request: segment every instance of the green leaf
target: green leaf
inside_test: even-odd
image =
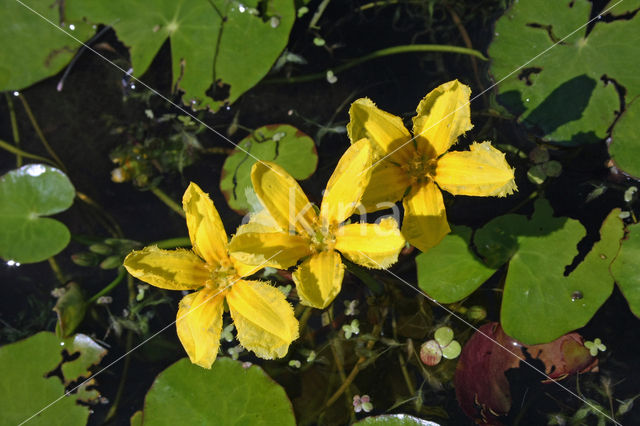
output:
[[[381,415],[368,417],[358,422],[354,423],[356,425],[360,425],[364,426],[368,425],[391,426],[439,426],[439,424],[431,421],[425,420],[405,414],[394,414],[392,415]]]
[[[73,333],[77,327],[83,320],[86,310],[86,303],[80,287],[77,283],[72,281],[66,286],[63,294],[59,297],[53,310],[55,311],[58,317],[56,325],[56,335],[59,337],[66,337]]]
[[[88,367],[99,362],[107,352],[87,336],[79,334],[69,339],[60,340],[51,332],[42,332],[28,338],[0,348],[0,410],[3,424],[18,424],[41,412],[27,424],[42,425],[86,425],[90,412],[89,407],[76,404],[79,399],[86,401],[97,398],[98,394],[96,390],[87,392],[81,388],[80,392],[65,396],[65,385],[89,376]],[[45,377],[54,370],[62,363],[63,383],[58,376]],[[79,353],[78,358],[63,363],[62,351],[66,350],[71,355]]]
[[[444,326],[437,329],[434,334],[434,338],[441,347],[444,347],[448,345],[452,342],[454,335],[453,330],[449,327]]]
[[[612,210],[602,226],[600,239],[571,273],[565,277],[565,268],[571,264],[577,254],[577,245],[586,233],[580,222],[566,218],[553,218],[547,201],[541,200],[536,203],[536,210],[531,220],[515,214],[498,217],[484,226],[484,232],[495,235],[503,233],[511,235],[517,242],[517,248],[509,263],[501,309],[501,323],[507,334],[526,344],[535,344],[549,342],[570,331],[585,325],[609,296],[613,288],[613,281],[609,271],[609,266],[618,252],[622,235],[622,223],[618,216],[619,210]]]
[[[226,358],[218,358],[210,370],[204,369],[184,358],[175,363],[158,375],[145,399],[143,415],[145,425],[171,425],[180,424],[225,425],[247,424],[256,425],[295,425],[293,410],[284,390],[264,373],[259,366],[243,367],[242,363]]]
[[[611,272],[619,287],[626,299],[633,314],[640,318],[640,264],[638,261],[640,258],[640,225],[632,225],[627,228],[627,233],[625,238],[622,242],[620,252],[611,267]]]
[[[253,133],[242,140],[232,154],[225,160],[221,178],[220,187],[230,207],[239,213],[244,214],[252,210],[252,200],[247,198],[247,191],[253,192],[250,176],[251,169],[256,160],[275,162],[286,170],[295,180],[303,180],[311,176],[316,168],[318,160],[314,142],[309,136],[292,126],[285,124],[274,124],[258,128]]]
[[[456,302],[466,297],[474,291],[488,279],[495,272],[495,268],[488,267],[472,252],[469,245],[472,230],[467,227],[459,226],[453,228],[451,233],[444,237],[441,243],[427,252],[419,254],[416,258],[417,274],[419,287],[425,291],[429,296],[441,303],[451,303]]]
[[[609,152],[617,167],[625,172],[640,179],[640,142],[637,137],[640,132],[640,101],[636,100],[628,106],[617,122],[612,132],[612,141],[609,147]]]
[[[80,46],[78,42],[59,29],[60,28],[82,41],[88,40],[95,31],[92,26],[82,22],[73,22],[74,30],[70,29],[69,25],[60,25],[62,18],[59,11],[65,6],[52,5],[51,0],[34,0],[28,2],[28,7],[35,10],[36,14],[16,1],[3,2],[0,12],[0,40],[3,40],[3,47],[0,51],[0,91],[13,90],[21,90],[41,80],[56,74],[69,62]],[[45,20],[50,20],[55,26]]]
[[[640,82],[636,71],[640,66],[640,17],[612,21],[596,20],[591,32],[585,36],[592,5],[588,0],[560,0],[550,9],[546,0],[519,0],[496,23],[494,40],[489,49],[491,59],[491,72],[499,85],[498,100],[527,125],[537,130],[544,140],[564,145],[574,145],[599,141],[607,137],[607,130],[615,120],[620,103],[615,85],[602,81],[603,76],[613,79],[625,89],[627,103],[640,93]],[[627,6],[624,1],[622,4],[613,8],[611,14],[622,14]]]
[[[119,39],[130,48],[131,61],[134,77],[139,77],[146,72],[162,45],[169,39],[171,47],[173,81],[172,86],[183,91],[182,102],[196,108],[209,108],[215,111],[225,102],[233,103],[239,96],[259,82],[267,73],[286,45],[295,17],[294,3],[289,0],[273,0],[266,2],[251,0],[240,2],[221,0],[119,0],[98,1],[66,0],[66,16],[79,20],[86,17],[89,22],[113,26]],[[212,98],[209,91],[225,85],[230,85],[228,96]]]
[[[73,186],[64,173],[52,167],[40,164],[30,164],[9,172],[0,178],[0,256],[6,260],[11,260],[22,263],[30,263],[42,261],[58,253],[66,247],[70,239],[70,234],[65,225],[53,219],[40,217],[61,212],[69,208],[73,202],[75,191]]]

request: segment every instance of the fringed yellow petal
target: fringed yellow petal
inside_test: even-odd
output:
[[[445,208],[441,192],[433,182],[416,185],[403,200],[405,212],[401,231],[406,240],[420,250],[425,252],[439,243],[450,230],[447,220]]]
[[[372,142],[376,157],[380,157],[389,154],[398,161],[402,161],[404,149],[400,149],[411,140],[411,135],[404,125],[401,118],[379,109],[369,98],[361,98],[352,103],[349,111],[350,121],[347,126],[348,136],[353,144],[363,138],[367,138]]]
[[[396,221],[392,217],[388,217],[381,220],[379,224],[351,224],[340,227],[336,233],[336,242],[335,249],[340,252],[353,262],[369,268],[381,269],[388,268],[397,261],[400,250],[405,246],[405,240],[401,234]]]
[[[399,167],[389,162],[383,161],[372,168],[372,174],[368,185],[362,197],[361,202],[367,212],[373,212],[394,207],[396,202],[400,200],[410,185],[410,180],[406,172]]]
[[[237,336],[242,346],[264,359],[280,358],[286,355],[291,342],[298,337],[298,323],[291,306],[286,300],[284,294],[275,288],[259,281],[241,281],[235,283],[227,295],[227,303],[237,331]]]
[[[242,225],[237,228],[236,235],[252,232],[258,232],[262,233],[271,232],[282,232],[284,231],[266,209],[262,209],[261,211],[251,215],[249,221],[245,224]]]
[[[191,251],[183,249],[173,250],[162,250],[153,245],[140,250],[129,253],[124,261],[124,266],[130,274],[140,280],[160,288],[172,290],[183,290],[196,289],[203,286],[211,276],[204,262],[195,254]]]
[[[251,177],[254,189],[259,199],[272,217],[283,230],[290,231],[295,230],[300,233],[310,232],[312,226],[317,218],[315,211],[297,182],[281,167],[275,163],[265,162],[256,162],[252,168]]]
[[[217,211],[213,203],[207,194],[202,191],[193,181],[188,187],[183,196],[183,208],[185,212],[188,230],[194,251],[209,263],[217,265],[227,258],[227,247],[228,239],[223,224]]]
[[[363,139],[350,146],[340,159],[327,185],[323,198],[320,210],[320,216],[323,224],[337,224],[342,222],[354,213],[370,180],[371,174],[371,145],[367,139]]]
[[[218,292],[207,289],[203,289],[195,293],[189,294],[180,301],[176,323],[178,336],[189,357],[191,362],[205,368],[210,368],[217,356],[222,328],[222,321],[224,294],[217,294]]]
[[[495,148],[488,142],[471,144],[469,151],[456,151],[448,152],[438,160],[434,179],[441,188],[455,195],[482,196],[494,196],[503,197],[511,194],[517,190],[514,178],[514,171],[505,160],[505,154]]]
[[[344,273],[344,266],[338,253],[333,251],[323,251],[312,256],[301,264],[293,274],[293,278],[302,304],[322,309],[329,305],[340,291]]]
[[[293,235],[282,232],[258,233],[252,232],[235,235],[231,240],[229,250],[232,257],[237,260],[248,265],[260,265],[264,267],[268,266],[282,269],[286,269],[296,264],[298,260],[311,254],[310,240],[305,236]]]
[[[437,87],[423,98],[417,108],[417,116],[413,118],[413,132],[421,152],[427,153],[431,151],[433,156],[438,156],[447,151],[456,141],[458,137],[473,127],[470,121],[470,88],[454,79]]]

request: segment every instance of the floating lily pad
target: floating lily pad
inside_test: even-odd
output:
[[[163,44],[169,39],[171,46],[173,86],[183,91],[183,102],[195,108],[209,108],[215,111],[225,102],[232,103],[243,93],[259,82],[267,73],[286,45],[295,17],[294,2],[286,0],[273,0],[266,2],[251,0],[241,2],[222,0],[178,0],[174,1],[156,0],[121,0],[99,1],[66,0],[66,16],[75,20],[87,19],[90,23],[110,25],[114,28],[119,39],[130,48],[131,62],[134,76],[139,77],[144,74]],[[218,92],[214,100],[211,92]]]
[[[157,376],[145,399],[143,417],[145,425],[172,425],[179,424],[224,425],[249,424],[258,426],[263,425],[296,425],[292,407],[283,388],[267,376],[259,366],[244,367],[242,363],[228,358],[218,358],[210,370],[205,369],[193,364],[186,357],[172,365]]]
[[[614,127],[612,134],[612,141],[609,147],[609,152],[617,167],[636,178],[640,178],[640,140],[637,138],[640,133],[640,102],[637,98],[632,104],[628,106]]]
[[[484,264],[471,250],[469,246],[471,235],[471,228],[460,226],[453,228],[452,233],[445,236],[441,243],[427,252],[419,254],[416,258],[418,284],[429,296],[442,303],[452,303],[465,298],[492,276],[496,269]]]
[[[389,415],[371,416],[353,424],[365,426],[367,425],[386,426],[439,426],[439,424],[431,421],[425,420],[406,414],[395,414]]]
[[[30,164],[9,172],[0,178],[0,256],[6,260],[11,260],[22,263],[30,263],[42,261],[58,253],[66,247],[70,239],[70,233],[66,226],[56,220],[42,217],[64,211],[72,205],[75,194],[74,187],[64,173],[52,167],[40,164]]]
[[[78,42],[45,20],[49,20],[81,41],[87,41],[95,31],[91,25],[81,22],[74,23],[73,29],[67,25],[60,25],[63,20],[61,13],[64,9],[64,5],[56,6],[49,0],[35,0],[28,2],[28,7],[36,11],[40,16],[16,1],[3,2],[0,12],[0,40],[3,40],[3,47],[0,51],[0,91],[13,90],[20,90],[57,73],[69,62],[80,46]]]
[[[640,264],[638,260],[640,259],[640,225],[632,225],[628,227],[626,237],[622,242],[621,248],[619,253],[611,267],[612,273],[619,287],[629,304],[631,311],[638,317],[640,317]]]
[[[577,245],[586,233],[583,227],[577,220],[552,217],[550,207],[546,201],[541,200],[536,203],[535,213],[530,220],[523,216],[514,214],[498,217],[484,226],[485,232],[492,235],[509,234],[517,241],[517,248],[509,263],[501,309],[501,324],[507,334],[526,344],[546,343],[570,331],[585,325],[613,291],[613,281],[608,268],[618,252],[623,231],[618,209],[612,211],[601,227],[601,237],[574,270],[565,276],[565,268],[572,263],[577,253]]]
[[[237,148],[225,161],[221,178],[220,187],[225,196],[230,207],[241,214],[245,214],[251,210],[251,200],[247,198],[247,191],[253,191],[250,175],[252,167],[257,158],[262,161],[270,161],[282,166],[295,180],[303,180],[311,176],[316,169],[318,160],[314,142],[309,136],[292,126],[285,124],[263,126],[257,129],[250,135],[244,138],[238,145],[241,149]]]
[[[586,34],[592,3],[586,0],[560,0],[549,8],[547,0],[520,0],[515,2],[496,23],[494,40],[489,49],[492,73],[499,89],[498,100],[528,126],[536,130],[543,139],[563,145],[574,145],[600,141],[606,137],[608,128],[612,125],[621,106],[615,85],[609,82],[613,78],[625,91],[628,102],[640,93],[640,82],[636,71],[640,66],[640,16],[612,21],[597,20],[590,33]],[[610,10],[615,16],[627,11],[626,1]]]
[[[30,420],[28,424],[41,425],[86,425],[90,412],[89,407],[77,404],[78,399],[87,402],[96,399],[99,395],[96,390],[87,391],[86,386],[94,383],[88,383],[79,392],[65,396],[65,385],[89,377],[88,368],[100,362],[106,351],[87,336],[79,334],[64,340],[59,339],[51,332],[42,332],[26,339],[0,348],[0,392],[3,396],[0,400],[0,410],[3,424],[18,424],[38,414]],[[62,363],[63,384],[58,376],[46,377],[48,373],[54,371]],[[79,356],[70,361],[63,362],[63,349],[71,355],[78,354]]]

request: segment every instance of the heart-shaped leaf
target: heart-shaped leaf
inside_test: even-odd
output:
[[[596,20],[594,25],[587,25],[593,3],[587,0],[558,0],[551,8],[546,0],[521,0],[514,3],[496,23],[494,40],[488,50],[491,57],[491,72],[499,85],[498,100],[527,125],[535,129],[546,140],[565,145],[573,145],[600,141],[606,137],[608,128],[613,124],[620,106],[619,95],[615,85],[608,80],[612,79],[624,89],[627,103],[640,94],[640,81],[637,77],[637,70],[640,66],[640,17],[636,14],[628,19]],[[623,15],[631,5],[626,2],[612,3],[611,15]]]
[[[257,160],[275,162],[282,167],[297,180],[303,180],[311,176],[316,168],[318,160],[314,142],[309,136],[292,126],[285,124],[277,124],[260,127],[242,140],[234,151],[225,161],[221,178],[220,187],[225,196],[230,207],[243,215],[252,209],[250,201],[247,197],[247,191],[253,191],[250,175],[252,166]]]
[[[6,260],[11,260],[22,263],[30,263],[42,261],[58,253],[66,247],[70,239],[70,234],[65,225],[53,219],[41,217],[64,211],[72,205],[75,194],[75,189],[65,174],[55,168],[40,164],[30,164],[9,172],[0,178],[0,256]]]
[[[171,47],[173,86],[183,91],[183,102],[197,108],[209,108],[215,111],[225,102],[233,103],[239,96],[259,82],[267,73],[286,45],[295,17],[294,2],[287,0],[273,0],[266,2],[251,0],[241,2],[222,0],[120,0],[99,1],[65,0],[67,18],[81,22],[85,17],[90,23],[110,25],[114,28],[119,39],[130,48],[131,61],[134,76],[138,77],[145,73],[163,44],[169,39]],[[212,92],[225,91],[224,85],[229,85],[227,93],[219,93],[213,99]]]
[[[224,425],[248,424],[255,425],[295,425],[295,420],[292,407],[283,388],[266,375],[259,366],[244,367],[242,363],[228,358],[218,358],[210,370],[204,369],[184,358],[176,362],[157,376],[145,399],[143,417],[145,425],[164,425],[181,424]]]
[[[58,339],[52,332],[42,332],[28,338],[0,348],[0,410],[3,424],[18,424],[29,419],[29,424],[44,425],[86,425],[90,412],[89,407],[76,404],[76,400],[93,401],[100,395],[95,389],[87,391],[85,387],[94,383],[89,382],[76,393],[65,395],[65,386],[89,376],[88,368],[100,362],[107,352],[87,336],[79,334],[64,340]],[[56,370],[60,365],[64,383],[55,375],[47,377],[48,373]],[[62,350],[73,356],[72,360],[63,361]]]
[[[511,336],[526,344],[546,343],[568,332],[585,325],[613,291],[613,281],[608,268],[618,252],[623,230],[618,210],[613,210],[602,225],[600,241],[596,242],[590,251],[576,268],[565,276],[565,271],[577,254],[577,245],[586,233],[583,227],[577,220],[551,217],[551,210],[546,201],[541,200],[536,203],[535,213],[530,220],[523,216],[512,214],[499,217],[486,224],[484,228],[485,233],[497,235],[509,232],[517,241],[517,249],[509,263],[501,309],[501,324],[505,331]]]
[[[3,2],[0,12],[0,40],[3,40],[3,47],[0,51],[0,91],[13,90],[20,90],[57,73],[69,62],[81,44],[60,30],[61,29],[70,33],[80,41],[87,41],[95,31],[93,27],[83,22],[74,22],[72,26],[64,22],[64,2],[54,6],[50,0],[32,0],[26,6],[16,1]],[[60,29],[56,28],[52,23],[60,25]]]
[[[495,272],[495,268],[489,267],[471,251],[469,244],[471,236],[471,228],[460,226],[453,228],[451,233],[444,237],[440,244],[426,252],[421,254],[416,257],[418,284],[429,296],[442,303],[453,303],[466,297],[474,291],[488,279]]]

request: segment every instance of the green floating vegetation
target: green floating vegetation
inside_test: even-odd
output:
[[[462,226],[452,227],[452,232],[443,238],[440,244],[426,252],[421,254],[416,257],[418,284],[429,296],[441,303],[451,303],[459,301],[468,296],[493,275],[496,269],[488,266],[479,258],[475,255],[469,246],[472,232],[470,228]]]
[[[8,261],[23,263],[32,263],[44,260],[58,253],[66,247],[70,240],[70,233],[66,226],[57,220],[42,217],[62,212],[72,205],[75,195],[75,189],[65,174],[56,168],[41,164],[30,164],[9,172],[0,178],[0,228],[4,229],[0,236],[0,257]]]
[[[41,80],[56,74],[71,60],[77,50],[82,45],[64,32],[69,32],[74,37],[83,42],[88,40],[95,31],[92,26],[84,22],[75,22],[72,27],[63,23],[63,18],[60,13],[64,8],[63,3],[58,6],[52,6],[51,0],[36,0],[28,2],[27,7],[16,1],[4,2],[0,11],[0,37],[4,45],[0,52],[0,91],[13,90],[21,90]],[[60,29],[50,24],[46,20],[60,26]]]
[[[611,143],[609,147],[609,152],[617,167],[636,178],[640,178],[640,144],[638,136],[640,133],[640,102],[636,98],[626,109],[616,124],[613,130]]]
[[[82,22],[85,18],[89,23],[109,25],[113,27],[120,41],[130,48],[131,64],[134,77],[140,77],[146,72],[163,44],[170,40],[172,61],[172,87],[183,92],[182,101],[194,108],[208,108],[215,111],[226,102],[233,103],[238,97],[258,83],[267,73],[286,45],[295,17],[294,3],[287,0],[274,0],[264,3],[257,0],[234,2],[223,0],[182,0],[174,1],[152,0],[104,0],[88,2],[81,0],[66,0],[65,5],[67,18],[74,22]]]
[[[511,214],[499,217],[491,221],[476,233],[476,245],[481,255],[488,255],[506,240],[509,246],[502,252],[512,252],[507,272],[501,309],[501,324],[507,334],[528,345],[550,342],[568,332],[584,326],[611,294],[614,284],[609,268],[619,250],[623,229],[618,209],[613,210],[605,220],[600,231],[601,237],[574,270],[566,276],[565,269],[571,264],[578,253],[577,245],[585,235],[585,229],[579,222],[565,217],[557,218],[552,216],[552,211],[547,201],[541,200],[536,203],[534,215],[530,220],[521,215]],[[492,236],[500,237],[492,240]]]
[[[188,359],[184,358],[176,362],[158,375],[145,398],[143,417],[145,425],[196,424],[202,424],[205,418],[218,425],[252,424],[257,426],[264,425],[296,425],[292,407],[283,388],[275,382],[258,366],[245,367],[243,363],[227,358],[218,358],[209,371],[191,363]],[[211,416],[215,412],[215,421]]]
[[[488,51],[492,60],[490,69],[499,88],[498,101],[547,141],[563,145],[575,145],[600,141],[607,137],[607,130],[613,124],[620,106],[619,95],[613,80],[624,90],[627,104],[640,94],[640,81],[637,77],[637,70],[640,66],[640,16],[636,15],[631,19],[617,19],[610,22],[596,18],[592,30],[587,34],[592,2],[585,0],[561,0],[550,9],[546,0],[519,0],[496,22],[494,39]],[[626,2],[619,2],[609,12],[617,17],[628,11]],[[634,123],[637,134],[640,125],[637,119]]]
[[[69,426],[86,424],[90,413],[90,406],[80,405],[76,401],[95,402],[99,396],[97,390],[86,390],[87,386],[95,384],[92,380],[79,387],[76,392],[65,395],[65,387],[74,382],[88,378],[90,374],[89,368],[99,363],[108,352],[86,335],[81,334],[65,339],[59,339],[51,332],[40,332],[28,338],[0,348],[0,391],[3,396],[0,400],[0,410],[3,424],[18,424],[29,420],[29,424],[40,425],[59,425]],[[55,370],[60,366],[62,379],[56,375],[46,377],[48,373]],[[62,351],[74,356],[71,360],[63,361]]]
[[[253,191],[250,174],[252,166],[257,160],[274,162],[282,167],[297,180],[303,180],[309,178],[316,170],[318,159],[314,142],[309,136],[292,126],[285,124],[275,124],[260,127],[243,139],[225,161],[221,178],[220,187],[230,207],[239,213],[244,214],[252,210],[252,202],[251,195],[247,198],[247,193]]]
[[[370,416],[354,424],[365,426],[371,425],[374,426],[439,426],[438,423],[422,419],[406,414],[394,414],[390,415]]]
[[[626,299],[633,314],[640,318],[640,264],[638,261],[640,258],[640,225],[636,224],[628,226],[626,236],[622,243],[621,248],[619,253],[611,267],[611,271],[619,287]]]

